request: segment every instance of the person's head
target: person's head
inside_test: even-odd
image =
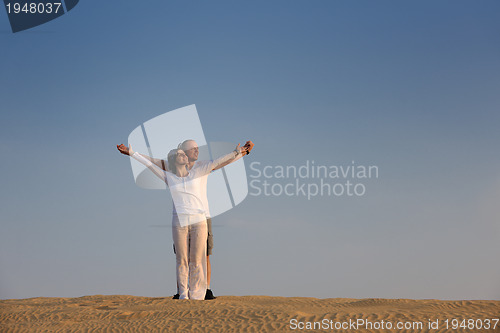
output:
[[[194,140],[190,139],[186,140],[179,145],[179,148],[183,150],[186,154],[190,163],[191,162],[197,161],[199,153],[199,149],[197,144]]]
[[[169,170],[173,173],[177,173],[178,168],[187,165],[188,161],[187,155],[185,153],[182,149],[174,149],[169,152],[168,157],[168,166]]]

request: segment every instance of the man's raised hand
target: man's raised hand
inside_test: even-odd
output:
[[[251,141],[247,141],[243,147],[248,153],[253,149],[254,145],[255,144]]]

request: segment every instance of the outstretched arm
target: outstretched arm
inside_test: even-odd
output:
[[[132,146],[126,147],[123,145],[118,145],[118,150],[123,153],[123,154],[128,155],[133,158],[147,167],[158,177],[166,183],[167,183],[164,170],[153,163],[148,159],[146,159],[143,155],[133,151]],[[122,146],[124,147],[119,147]]]
[[[233,161],[237,158],[241,157],[242,153],[246,150],[244,147],[240,147],[239,143],[236,148],[232,152],[228,154],[218,158],[210,163],[207,164],[203,167],[205,168],[203,172],[208,174],[208,173],[219,168],[223,165],[227,165],[227,164],[232,162]]]
[[[239,154],[234,158],[227,161],[219,165],[212,170],[212,171],[217,170],[230,164],[238,160],[242,157],[249,154],[252,149],[253,149],[254,145],[252,141],[247,141],[243,147],[241,147],[241,154]]]
[[[164,160],[150,157],[151,156],[137,153],[141,156],[165,171],[168,171],[168,165]],[[122,154],[126,155],[131,156],[133,155],[130,152],[129,148],[122,144],[118,145],[117,144],[117,148]]]

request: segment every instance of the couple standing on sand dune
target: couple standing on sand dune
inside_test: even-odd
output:
[[[168,153],[167,162],[133,151],[131,146],[117,145],[118,150],[123,154],[130,156],[146,166],[157,176],[165,182],[170,189],[173,202],[172,234],[176,259],[177,293],[173,299],[193,299],[197,300],[210,299],[215,299],[210,288],[211,268],[209,257],[212,251],[213,243],[213,237],[211,229],[211,222],[207,196],[207,178],[210,173],[227,165],[250,153],[254,145],[250,140],[243,147],[237,146],[234,151],[213,161],[198,161],[199,148],[194,140],[187,140]]]

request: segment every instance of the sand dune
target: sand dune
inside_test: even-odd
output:
[[[452,301],[396,299],[323,299],[296,297],[238,296],[222,296],[212,301],[201,301],[173,300],[169,297],[160,297],[156,298],[121,295],[106,296],[96,295],[74,298],[51,298],[43,297],[23,299],[0,300],[0,332],[129,332],[281,332],[285,331],[366,332],[500,332],[500,301]],[[429,320],[435,323],[438,319],[438,327],[429,328]],[[467,328],[453,327],[464,323]],[[462,322],[463,319],[473,319],[473,322]],[[484,325],[482,330],[476,329],[479,324]],[[398,323],[407,327],[397,328]],[[489,323],[490,329],[484,329]],[[448,318],[448,329],[445,325]],[[390,323],[393,329],[388,329]]]

